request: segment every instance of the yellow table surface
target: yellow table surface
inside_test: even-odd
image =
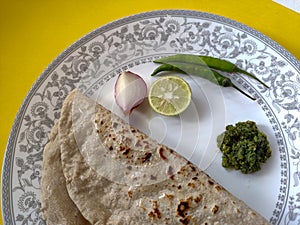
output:
[[[114,20],[137,13],[162,9],[188,9],[213,13],[230,18],[245,24],[265,34],[280,44],[297,58],[300,59],[300,14],[295,12],[269,0],[258,0],[252,1],[238,0],[187,0],[183,1],[159,0],[138,1],[130,0],[112,0],[108,1],[94,0],[83,1],[73,0],[48,0],[6,1],[2,0],[0,10],[0,122],[1,126],[0,133],[0,165],[2,169],[6,145],[14,119],[23,100],[33,83],[48,65],[65,49],[84,35],[97,28]],[[4,223],[0,219],[0,224]]]

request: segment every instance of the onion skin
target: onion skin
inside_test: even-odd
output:
[[[144,100],[147,96],[147,86],[144,80],[138,75],[129,71],[124,71],[119,75],[115,84],[114,92],[114,96],[116,101],[116,103],[122,110],[125,115],[130,115],[130,114],[134,108],[138,107]]]

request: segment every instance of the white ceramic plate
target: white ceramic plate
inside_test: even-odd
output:
[[[99,28],[79,40],[52,62],[32,87],[19,111],[8,142],[2,176],[2,202],[4,224],[44,224],[40,211],[40,185],[43,147],[48,141],[48,134],[55,121],[59,118],[61,106],[64,98],[75,87],[118,113],[118,108],[113,105],[112,86],[117,75],[124,70],[130,70],[143,76],[148,85],[157,78],[148,76],[157,65],[152,62],[155,58],[174,53],[206,54],[229,60],[257,76],[271,87],[267,90],[258,83],[236,74],[232,81],[258,99],[254,102],[246,98],[232,88],[221,88],[195,77],[186,77],[193,89],[194,94],[192,106],[180,117],[168,118],[156,115],[145,105],[134,111],[129,121],[157,140],[168,145],[196,164],[235,195],[244,201],[273,224],[300,224],[300,130],[299,111],[300,101],[300,62],[274,41],[253,29],[232,20],[215,15],[194,11],[170,10],[144,13],[121,19]],[[216,149],[215,136],[224,130],[226,125],[245,120],[254,120],[268,136],[272,150],[272,156],[258,173],[244,175],[236,171],[228,171],[221,167],[221,156]],[[191,153],[181,150],[192,149]]]

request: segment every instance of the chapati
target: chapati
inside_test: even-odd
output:
[[[269,224],[266,220],[256,212],[248,207],[245,203],[235,197],[194,165],[167,147],[158,143],[138,130],[132,127],[103,107],[75,90],[68,95],[63,105],[58,126],[58,134],[61,162],[54,165],[63,169],[66,187],[69,197],[86,220],[91,224],[99,225],[106,224],[112,225],[119,224],[219,224]],[[43,177],[52,170],[57,170],[52,164],[51,168],[44,160]],[[43,198],[44,205],[51,205],[51,198]],[[50,208],[54,211],[61,211],[62,207]],[[101,161],[102,165],[98,165]],[[54,175],[52,179],[56,179]]]
[[[42,212],[45,220],[48,225],[90,225],[90,223],[83,217],[78,209],[74,203],[70,198],[66,186],[66,181],[62,169],[60,149],[60,144],[58,138],[58,126],[56,123],[53,128],[49,137],[50,141],[45,147],[43,154],[42,176],[41,183]]]

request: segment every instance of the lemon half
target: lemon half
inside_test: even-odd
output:
[[[176,76],[165,76],[160,78],[153,82],[150,88],[148,96],[149,103],[152,109],[156,112],[166,116],[172,116],[177,115],[181,113],[187,109],[191,101],[192,96],[192,92],[190,87],[188,83],[180,77]]]

